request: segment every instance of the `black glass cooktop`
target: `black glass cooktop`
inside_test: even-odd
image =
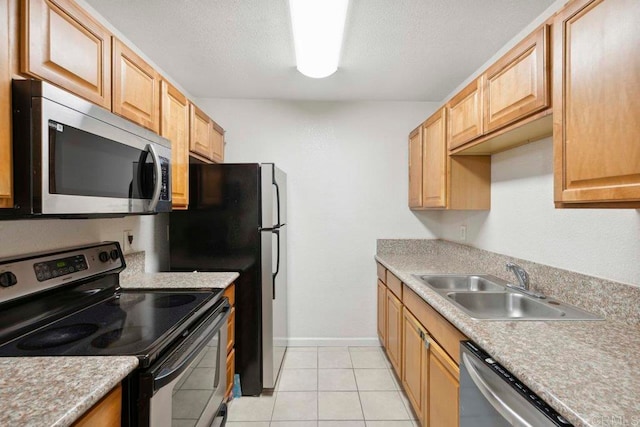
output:
[[[177,336],[185,332],[195,319],[215,305],[221,297],[222,289],[213,289],[209,291],[163,291],[159,290],[147,291],[121,290],[110,297],[24,335],[18,337],[0,346],[0,356],[58,356],[99,355],[134,355],[139,357],[143,365],[156,357],[158,352]]]

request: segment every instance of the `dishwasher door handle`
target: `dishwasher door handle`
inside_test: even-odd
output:
[[[507,420],[514,426],[521,427],[535,427],[526,420],[504,401],[504,395],[511,390],[499,390],[490,386],[485,379],[485,375],[496,375],[492,372],[486,373],[482,372],[484,367],[478,366],[471,356],[462,351],[462,361],[464,366],[467,370],[471,379],[485,398],[500,415]]]

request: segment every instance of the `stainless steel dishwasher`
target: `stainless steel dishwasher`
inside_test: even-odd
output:
[[[460,427],[501,427],[513,426],[520,427],[573,426],[521,382],[512,374],[494,360],[483,350],[470,340],[460,343]]]

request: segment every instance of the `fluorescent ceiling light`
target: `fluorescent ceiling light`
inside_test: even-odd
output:
[[[302,74],[314,78],[321,78],[329,76],[337,70],[340,54],[348,5],[348,0],[289,0],[297,64],[297,68]]]

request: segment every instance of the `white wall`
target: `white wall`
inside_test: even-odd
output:
[[[467,224],[467,244],[480,248],[594,276],[640,286],[640,210],[628,209],[555,209],[553,202],[553,165],[552,138],[546,139],[503,152],[492,156],[491,210],[487,212],[443,212],[441,235],[444,239],[458,240],[460,224]]]
[[[432,103],[362,102],[351,103],[202,99],[197,103],[227,130],[226,162],[274,162],[288,174],[289,326],[295,344],[303,344],[303,338],[313,338],[309,343],[332,344],[337,336],[353,343],[363,338],[375,343],[375,265],[373,260],[377,237],[430,238],[435,236],[437,213],[418,218],[407,209],[407,133],[435,110]]]
[[[0,258],[9,256],[109,240],[119,241],[123,245],[123,230],[132,230],[134,237],[132,247],[133,251],[146,251],[146,270],[151,271],[157,271],[168,260],[168,251],[166,243],[166,228],[169,217],[165,214],[153,216],[137,216],[121,218],[97,219],[56,219],[38,220],[0,221]]]

